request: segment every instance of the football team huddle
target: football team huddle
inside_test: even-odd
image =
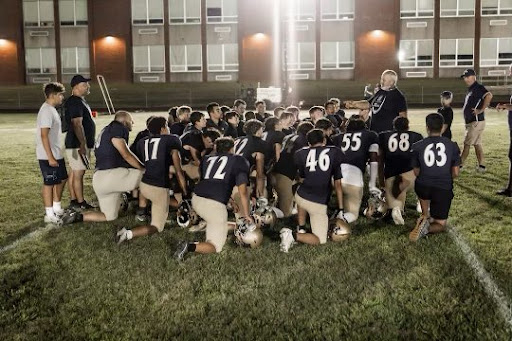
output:
[[[258,248],[266,231],[272,231],[280,219],[280,249],[286,253],[297,243],[316,245],[329,241],[341,242],[349,238],[361,213],[369,220],[386,220],[403,226],[407,192],[415,192],[420,215],[408,238],[415,242],[428,234],[444,232],[453,196],[453,179],[458,176],[461,159],[457,144],[451,141],[452,93],[441,93],[442,109],[426,116],[426,131],[416,132],[409,129],[406,99],[396,86],[397,74],[391,70],[386,70],[372,96],[366,100],[341,102],[335,97],[323,105],[310,107],[307,119],[299,120],[299,107],[279,107],[269,114],[264,101],[256,101],[254,111],[246,111],[246,103],[239,98],[231,108],[210,102],[206,115],[187,106],[170,109],[169,117],[153,116],[146,121],[146,126],[129,145],[129,135],[134,122],[128,111],[117,111],[113,120],[96,136],[94,119],[85,98],[89,91],[89,79],[76,75],[71,82],[72,95],[64,101],[64,87],[59,83],[47,83],[44,88],[46,99],[38,114],[36,151],[44,181],[42,194],[48,223],[63,224],[110,221],[117,219],[120,211],[135,205],[135,218],[141,225],[131,229],[120,228],[114,238],[120,244],[134,238],[161,232],[170,218],[191,232],[206,231],[204,242],[184,241],[179,243],[173,255],[182,261],[187,253],[217,253],[223,249],[230,233],[234,233],[236,244]],[[96,165],[92,183],[99,205],[99,210],[83,199],[83,175],[89,167],[90,152],[95,152]],[[69,184],[71,204],[63,210],[60,202],[66,180]],[[61,130],[66,132],[65,147],[71,173],[69,179],[60,143]],[[342,108],[359,110],[348,117]],[[488,103],[481,100],[481,113]]]

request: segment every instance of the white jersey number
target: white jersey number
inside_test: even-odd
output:
[[[216,157],[211,157],[207,159],[208,165],[204,178],[206,180],[210,179],[210,177],[213,167],[217,162],[217,160],[220,164],[217,169],[213,176],[213,179],[222,180],[224,180],[226,174],[224,171],[226,166],[228,162],[228,158],[227,156],[223,156],[219,158],[218,156],[214,156]]]
[[[248,139],[246,138],[242,139],[239,139],[235,141],[235,154],[238,155],[243,155],[243,152],[248,142]]]
[[[445,145],[443,143],[439,143],[435,144],[435,151],[434,148],[434,143],[427,145],[424,154],[424,160],[427,167],[431,167],[435,165],[439,167],[443,167],[447,162],[446,149]]]
[[[147,139],[145,142],[145,160],[146,162],[150,160],[149,153],[149,144],[152,143],[153,145],[152,151],[151,154],[151,160],[153,160],[157,159],[158,146],[161,139],[162,138],[154,138],[150,139]]]
[[[390,152],[394,152],[398,149],[399,149],[404,152],[408,152],[410,145],[409,139],[409,135],[405,133],[400,134],[400,140],[397,139],[398,135],[398,133],[393,133],[395,134],[392,134],[388,142],[388,148]]]
[[[343,137],[341,149],[344,153],[350,149],[355,152],[359,150],[361,146],[361,139],[362,133],[346,133]]]
[[[306,160],[306,168],[309,168],[309,171],[312,172],[316,171],[317,164],[319,166],[321,171],[327,171],[329,169],[330,163],[330,159],[328,154],[330,150],[331,149],[326,149],[322,151],[319,155],[317,160],[316,151],[316,149],[311,149],[308,154]]]

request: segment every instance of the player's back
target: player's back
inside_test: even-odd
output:
[[[169,172],[169,168],[172,163],[172,158],[171,154],[172,150],[176,150],[180,151],[181,147],[181,143],[177,135],[154,135],[146,137],[139,141],[137,147],[138,155],[142,156],[141,160],[145,165],[146,170],[143,176],[142,181],[147,184],[155,186],[168,188],[170,187]]]
[[[378,152],[378,137],[375,132],[364,129],[356,131],[343,133],[333,137],[333,143],[343,151],[343,163],[349,164],[357,167],[364,173],[366,165],[370,155],[370,152]]]
[[[245,158],[249,163],[252,168],[255,164],[255,153],[261,153],[264,155],[268,154],[267,146],[265,142],[260,138],[256,136],[244,136],[235,140],[235,145],[234,149],[236,155],[239,155]]]
[[[423,139],[421,134],[411,131],[402,131],[400,132],[395,130],[393,131],[387,131],[379,134],[379,143],[380,147],[383,152],[384,164],[384,174],[386,178],[392,177],[406,172],[412,170],[411,160],[413,155],[412,155],[411,151],[413,144]]]
[[[297,151],[302,148],[308,146],[307,137],[302,134],[292,134],[285,136],[283,142],[279,160],[274,167],[274,171],[278,173],[286,176],[293,180],[294,180],[297,174],[297,168],[294,162],[294,156]]]

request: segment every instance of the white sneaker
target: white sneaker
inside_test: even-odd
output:
[[[482,174],[486,172],[486,167],[484,166],[476,166],[476,170],[478,173],[482,173]]]
[[[281,242],[280,245],[280,250],[283,252],[288,253],[289,250],[295,242],[294,238],[293,237],[292,230],[288,228],[282,228],[280,231]]]
[[[44,222],[47,224],[51,224],[58,225],[58,226],[62,225],[62,221],[59,217],[55,216],[49,216],[45,215],[44,218]]]
[[[422,213],[422,210],[421,205],[419,200],[417,203],[416,209],[418,213]]]
[[[58,217],[60,217],[64,215],[64,209],[60,208],[62,209],[56,210],[54,208],[54,214]]]
[[[402,212],[400,208],[398,207],[394,207],[392,210],[391,214],[395,225],[405,225],[405,222],[403,217],[402,216]]]
[[[115,237],[115,242],[119,245],[128,239],[127,236],[127,234],[128,230],[124,227],[118,231]]]

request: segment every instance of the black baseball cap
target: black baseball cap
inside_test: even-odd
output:
[[[476,76],[476,74],[474,70],[472,69],[466,69],[460,77],[461,78],[463,78],[471,76]]]
[[[75,85],[76,85],[83,82],[87,82],[91,81],[91,78],[86,78],[81,75],[76,75],[71,79],[71,83],[70,84],[72,89]]]
[[[449,91],[444,91],[441,93],[441,97],[446,98],[451,98],[453,97],[453,93]]]

